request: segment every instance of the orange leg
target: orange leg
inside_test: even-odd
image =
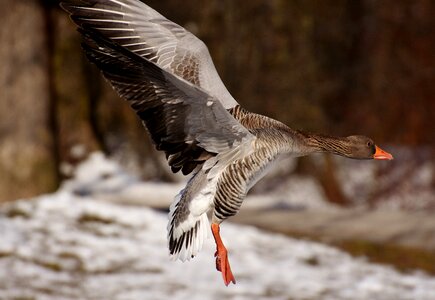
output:
[[[212,231],[216,244],[217,249],[215,254],[216,260],[216,266],[217,270],[221,272],[222,274],[225,285],[228,286],[230,282],[236,283],[235,279],[231,271],[230,264],[229,265],[227,250],[224,245],[220,237],[219,230],[220,232],[219,224],[212,223],[211,227]]]

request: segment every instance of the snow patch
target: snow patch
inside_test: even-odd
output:
[[[1,206],[0,217],[0,231],[2,238],[0,245],[0,299],[24,298],[43,299],[245,299],[432,299],[435,292],[435,279],[422,274],[403,275],[388,267],[374,265],[352,257],[336,249],[316,243],[298,240],[275,234],[266,233],[251,227],[223,223],[221,233],[228,249],[237,284],[228,288],[223,285],[221,275],[215,269],[213,240],[209,238],[200,254],[189,263],[173,262],[169,259],[166,238],[167,215],[142,207],[97,201],[91,197],[83,197],[75,195],[69,191],[60,191],[54,194]]]

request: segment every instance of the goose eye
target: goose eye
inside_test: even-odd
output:
[[[368,141],[367,144],[368,147],[370,147],[374,144],[370,141]]]

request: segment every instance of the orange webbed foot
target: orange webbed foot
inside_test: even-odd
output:
[[[224,283],[227,287],[231,281],[234,285],[236,282],[234,277],[232,273],[228,258],[227,250],[225,248],[221,248],[220,251],[216,251],[215,255],[216,259],[216,269],[221,272],[223,277]]]
[[[224,283],[227,287],[228,286],[230,282],[236,283],[235,279],[232,273],[228,258],[228,253],[220,237],[219,230],[219,225],[217,224],[212,224],[212,230],[214,238],[215,238],[217,249],[214,256],[216,257],[216,269],[221,272],[223,277]]]

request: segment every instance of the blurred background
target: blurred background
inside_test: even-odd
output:
[[[435,226],[431,220],[435,207],[435,35],[434,0],[405,1],[343,0],[308,1],[260,0],[243,1],[221,0],[198,1],[188,0],[148,0],[147,4],[169,19],[188,29],[206,43],[222,80],[232,95],[246,109],[278,119],[295,129],[334,135],[364,134],[373,138],[377,144],[395,156],[393,162],[357,162],[323,155],[297,159],[273,172],[253,189],[252,198],[278,191],[281,195],[270,207],[277,211],[306,210],[306,204],[320,198],[313,206],[317,212],[322,207],[334,207],[340,216],[363,211],[364,217],[376,214],[376,218],[362,219],[361,224],[373,223],[375,227],[367,231],[365,238],[355,239],[355,233],[365,235],[357,229],[350,234],[352,239],[328,235],[328,241],[353,253],[369,255],[374,259],[407,269],[421,269],[435,274]],[[126,171],[142,181],[178,184],[185,179],[171,174],[162,156],[154,150],[145,131],[126,103],[118,97],[96,68],[87,61],[80,47],[80,39],[75,27],[56,0],[1,0],[0,21],[0,97],[3,108],[0,112],[0,202],[8,202],[56,191],[64,181],[73,178],[75,167],[95,151],[100,151],[121,165]],[[255,225],[272,230],[323,241],[324,231],[301,227],[297,224],[274,228],[265,216],[254,221],[245,214],[236,221]],[[393,234],[408,234],[409,239],[402,243],[393,238],[374,241],[369,237],[385,228],[410,222],[411,226]],[[298,190],[314,187],[315,192],[298,198]],[[317,223],[322,228],[330,228],[332,232],[342,231],[325,223]],[[391,252],[402,253],[391,258]]]
[[[371,137],[381,146],[406,147],[414,152],[408,159],[434,160],[435,131],[433,121],[435,114],[434,66],[435,62],[434,4],[431,0],[408,1],[279,1],[254,0],[248,2],[224,1],[170,1],[147,1],[147,3],[168,18],[188,28],[208,45],[218,71],[230,92],[247,109],[276,118],[297,129],[336,135],[364,134]],[[9,8],[1,12],[1,56],[0,90],[3,106],[0,121],[0,192],[0,201],[6,201],[55,190],[68,173],[61,168],[63,163],[74,163],[74,146],[82,146],[86,153],[99,149],[109,154],[125,158],[146,179],[172,180],[165,167],[156,163],[150,141],[127,105],[119,99],[95,68],[87,62],[80,48],[80,38],[68,17],[58,6],[58,1],[27,0],[23,1],[2,0],[3,6]]]

